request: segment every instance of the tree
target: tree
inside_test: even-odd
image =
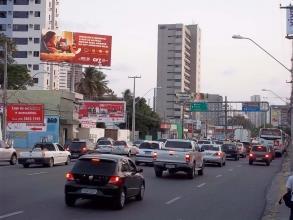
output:
[[[108,80],[106,80],[106,75],[102,72],[98,70],[94,67],[89,67],[85,69],[84,78],[82,78],[80,82],[76,83],[76,91],[84,95],[85,99],[92,100],[96,100],[100,98],[104,95],[110,92],[110,94],[112,90],[109,89],[107,85],[108,84]]]

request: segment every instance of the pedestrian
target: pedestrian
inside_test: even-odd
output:
[[[293,202],[293,198],[292,194],[293,190],[293,175],[292,175],[290,176],[289,176],[287,181],[286,186],[288,194],[290,193],[291,197],[291,202]],[[291,213],[290,211],[290,216],[289,220],[293,220],[293,207],[290,207]]]

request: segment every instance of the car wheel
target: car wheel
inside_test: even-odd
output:
[[[189,179],[193,179],[195,175],[195,165],[193,165],[192,169],[188,171],[188,177]]]
[[[170,175],[173,175],[177,172],[173,169],[169,169],[168,171]]]
[[[76,199],[75,197],[67,195],[66,193],[65,196],[65,202],[67,206],[72,207],[75,205]]]
[[[236,162],[238,159],[237,155],[234,159]]]
[[[17,162],[17,157],[14,153],[11,157],[10,161],[10,165],[15,165]]]
[[[249,165],[252,165],[253,163],[253,161],[251,160],[249,160]]]
[[[141,186],[140,185],[140,190],[137,196],[136,195],[136,200],[139,201],[143,200],[144,195],[145,191],[145,185],[143,182]]]
[[[123,209],[123,208],[125,204],[126,198],[126,194],[124,189],[122,189],[120,193],[118,198],[116,199],[115,204],[115,208],[118,209]]]
[[[198,175],[202,176],[204,173],[204,164],[203,164],[201,169],[199,170],[198,171]]]
[[[223,166],[227,165],[226,164],[226,161],[223,161]]]
[[[270,162],[268,160],[266,163],[266,166],[270,166]]]
[[[222,161],[217,165],[220,167],[224,166],[223,165],[223,161]]]
[[[136,165],[140,165],[140,162],[135,162]]]
[[[65,164],[65,165],[69,165],[71,161],[70,157],[68,156],[66,161]]]
[[[25,168],[27,168],[31,165],[29,164],[25,163],[27,164],[23,164],[24,169]]]
[[[155,173],[156,177],[162,177],[163,173],[163,170],[159,169],[155,169]]]
[[[53,167],[54,165],[54,159],[52,158],[51,157],[47,166],[49,167]]]

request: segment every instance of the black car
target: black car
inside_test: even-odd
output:
[[[127,198],[134,197],[138,200],[142,200],[144,195],[145,187],[145,181],[142,175],[142,169],[138,169],[134,163],[129,158],[122,156],[106,154],[89,154],[80,157],[70,172],[66,174],[65,195],[65,201],[67,206],[74,206],[77,199],[81,198],[92,199],[98,199],[107,198],[112,200],[116,209],[122,209]]]
[[[71,158],[77,158],[85,154],[87,154],[92,152],[96,149],[95,148],[94,144],[88,141],[84,141],[80,140],[82,141],[72,141],[72,142],[68,144],[67,148],[64,148],[67,150],[71,152]]]
[[[222,145],[222,151],[226,154],[226,158],[234,158],[235,160],[239,160],[240,156],[240,153],[237,146],[235,145],[237,144],[230,143],[226,144],[228,143]]]

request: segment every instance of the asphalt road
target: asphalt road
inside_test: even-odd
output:
[[[118,211],[111,208],[110,202],[94,202],[87,200],[78,201],[76,207],[72,208],[66,207],[64,200],[64,191],[65,174],[72,166],[74,162],[67,166],[56,166],[52,168],[34,167],[25,169],[20,166],[11,166],[0,164],[0,219],[17,220],[62,220],[73,219],[130,220],[211,220],[215,219],[236,220],[255,220],[261,217],[265,204],[266,191],[269,186],[275,174],[279,171],[282,159],[278,158],[273,161],[269,167],[262,165],[257,165],[249,166],[247,159],[240,159],[240,161],[227,161],[225,167],[207,166],[203,176],[197,176],[192,180],[187,179],[184,174],[177,174],[170,177],[166,172],[163,178],[155,178],[153,167],[141,166],[144,170],[144,174],[146,181],[146,190],[144,200],[139,202],[132,200],[128,202],[123,210]]]

